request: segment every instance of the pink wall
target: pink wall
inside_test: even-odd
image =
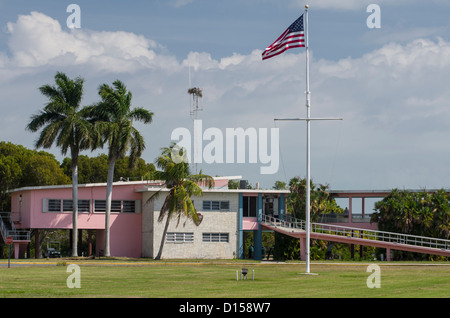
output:
[[[256,217],[244,217],[243,216],[242,221],[243,230],[258,230],[259,228],[259,224]]]

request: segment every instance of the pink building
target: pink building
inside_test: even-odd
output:
[[[12,190],[11,207],[11,217],[17,229],[34,229],[37,234],[40,229],[72,229],[72,185],[58,186],[28,187]],[[141,225],[142,195],[135,191],[143,186],[143,182],[121,182],[114,185],[112,200],[112,205],[110,222],[111,226],[111,244],[114,248],[115,255],[135,257],[140,255],[141,243],[140,231]],[[79,186],[78,191],[79,208],[78,219],[78,230],[96,230],[96,247],[104,245],[105,210],[106,184],[88,184]],[[24,252],[25,244],[19,243],[20,255]]]

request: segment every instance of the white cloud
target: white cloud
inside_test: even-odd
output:
[[[18,67],[60,66],[71,65],[87,65],[97,71],[102,71],[124,73],[132,73],[141,68],[150,68],[155,67],[169,69],[178,66],[174,57],[158,55],[155,51],[161,48],[156,42],[148,39],[143,36],[128,32],[107,32],[91,31],[83,29],[63,29],[57,20],[38,12],[32,12],[28,15],[20,15],[15,23],[8,23],[7,28],[10,35],[8,43],[11,54],[11,65]]]

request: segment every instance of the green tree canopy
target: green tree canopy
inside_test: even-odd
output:
[[[10,142],[0,141],[0,180],[1,210],[9,210],[10,195],[6,193],[9,190],[20,187],[49,185],[70,184],[70,179],[64,173],[60,167],[58,162],[52,154],[42,151],[31,150],[21,145],[16,145]]]
[[[89,157],[85,155],[81,155],[79,158],[79,183],[83,184],[90,183],[107,183],[108,163],[108,156],[105,154],[101,154],[95,157]],[[144,159],[140,158],[137,161],[136,165],[130,167],[128,155],[126,157],[117,160],[114,169],[114,181],[120,181],[122,177],[130,181],[145,180],[152,180],[155,169],[154,165],[151,163],[146,163]],[[66,157],[61,166],[65,174],[70,177],[71,158]]]
[[[445,239],[449,239],[450,233],[450,196],[444,189],[434,192],[428,192],[424,190],[420,192],[402,191],[395,189],[382,200],[375,204],[375,214],[373,212],[371,222],[378,222],[378,228],[383,231],[397,232],[407,234],[432,237]]]
[[[314,222],[318,220],[321,214],[327,214],[332,212],[337,213],[343,213],[343,209],[338,206],[328,191],[328,185],[315,185],[311,179],[310,187],[311,191],[310,198],[310,213],[311,221]],[[292,215],[300,219],[305,220],[306,201],[306,179],[302,179],[298,177],[295,177],[290,180],[289,185],[290,193],[288,196],[288,207]]]

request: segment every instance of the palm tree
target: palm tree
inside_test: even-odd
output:
[[[130,165],[136,164],[145,147],[144,139],[140,133],[133,125],[133,121],[141,121],[146,124],[152,122],[153,113],[143,108],[138,107],[131,110],[131,104],[132,94],[121,81],[117,80],[113,83],[113,87],[103,83],[99,88],[99,94],[102,100],[90,109],[90,114],[94,121],[103,139],[103,143],[107,143],[109,148],[108,161],[107,191],[106,198],[105,227],[105,243],[104,256],[110,256],[110,217],[114,170],[116,160],[123,158],[129,152],[129,161]]]
[[[195,225],[199,226],[203,218],[196,210],[190,196],[202,196],[202,190],[200,185],[210,188],[214,187],[214,181],[212,177],[204,174],[200,171],[200,174],[191,175],[187,160],[178,160],[185,157],[185,153],[184,149],[180,148],[176,145],[171,145],[170,147],[162,148],[162,152],[156,161],[157,167],[163,170],[154,172],[157,179],[165,181],[165,186],[169,191],[161,208],[160,213],[158,218],[158,222],[162,222],[166,218],[165,225],[159,251],[155,259],[160,259],[162,252],[170,221],[173,217],[177,217],[177,227],[182,216],[193,221]],[[147,202],[148,203],[152,201],[161,194],[161,190],[150,197]]]
[[[37,114],[32,116],[26,128],[31,131],[35,132],[44,127],[35,143],[36,148],[50,148],[56,140],[56,146],[61,148],[62,155],[66,155],[70,148],[71,159],[72,181],[73,222],[72,243],[72,256],[78,256],[77,248],[78,234],[77,226],[78,208],[78,159],[80,151],[91,148],[95,148],[97,140],[92,124],[85,118],[86,108],[80,109],[80,105],[83,93],[83,89],[84,79],[78,77],[74,79],[70,79],[64,73],[58,72],[55,76],[55,80],[56,86],[44,85],[39,88],[40,92],[49,99],[44,109]]]

